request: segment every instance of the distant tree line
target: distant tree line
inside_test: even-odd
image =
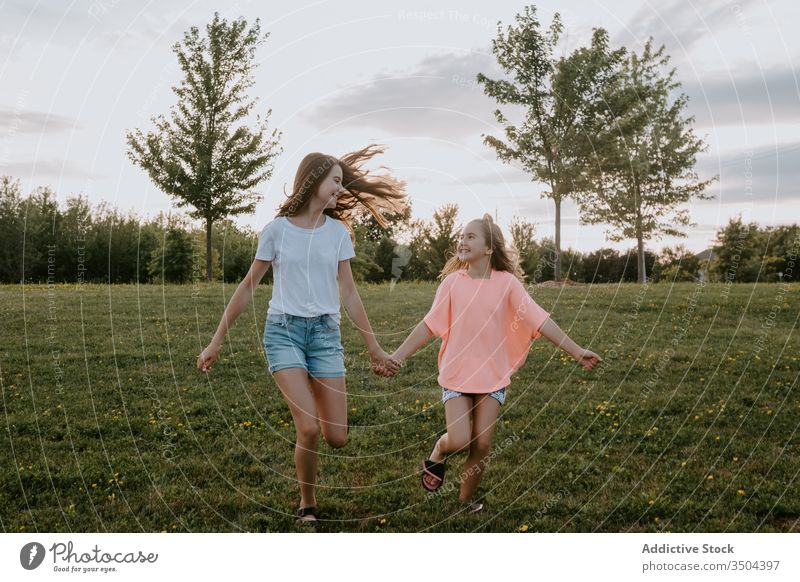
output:
[[[194,226],[184,216],[162,214],[146,220],[103,203],[93,208],[83,196],[73,196],[60,206],[52,189],[41,186],[23,198],[18,180],[0,175],[0,283],[137,283],[190,283],[206,280],[206,225]],[[645,251],[645,264],[651,280],[664,282],[704,280],[722,282],[772,282],[797,279],[797,267],[789,268],[800,250],[800,226],[763,227],[736,217],[717,231],[715,243],[709,250],[698,255],[681,246],[664,248],[659,254]],[[404,214],[390,217],[390,228],[382,229],[370,214],[358,216],[352,223],[357,255],[352,262],[354,276],[361,282],[378,283],[392,281],[435,280],[447,259],[453,254],[460,230],[457,204],[447,204],[437,209],[431,220],[412,219],[410,206]],[[562,276],[583,283],[637,282],[638,246],[625,251],[606,248],[584,253],[571,249],[561,250]],[[211,261],[215,281],[238,282],[246,274],[254,258],[259,233],[226,219],[214,223]],[[505,232],[518,250],[524,272],[531,284],[555,279],[556,247],[553,238],[536,238],[536,224],[516,216]],[[271,271],[264,281],[271,281]]]
[[[161,214],[146,221],[130,212],[126,214],[104,203],[92,208],[84,196],[71,196],[63,206],[58,204],[54,192],[48,187],[37,188],[25,199],[21,195],[19,182],[7,176],[0,176],[0,283],[35,282],[91,282],[100,283],[167,282],[184,283],[206,279],[206,232],[204,228],[193,228],[184,216]],[[215,280],[237,281],[244,277],[253,259],[258,232],[239,227],[229,220],[223,220],[214,224],[212,258]]]

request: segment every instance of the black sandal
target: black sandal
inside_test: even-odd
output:
[[[446,457],[442,462],[434,462],[429,458],[424,460],[422,464],[422,485],[424,489],[430,492],[435,492],[443,485],[446,468]],[[436,484],[432,486],[427,483],[425,477],[426,475],[436,480]],[[435,450],[439,440],[438,436],[431,453]]]
[[[297,519],[299,522],[313,525],[317,525],[318,523],[317,511],[316,507],[312,506],[311,507],[299,508],[297,509],[296,514]],[[309,516],[314,519],[304,519]]]
[[[422,484],[423,488],[430,492],[435,492],[443,485],[446,468],[445,463],[438,463],[428,459],[423,461]],[[433,478],[437,481],[435,485],[429,485],[425,478],[426,475]]]

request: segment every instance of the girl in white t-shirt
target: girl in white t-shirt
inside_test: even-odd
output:
[[[372,175],[361,168],[362,163],[383,151],[374,145],[338,158],[320,153],[309,154],[301,162],[296,174],[292,193],[279,209],[276,218],[263,229],[253,265],[231,298],[210,344],[198,357],[197,367],[207,373],[218,357],[224,336],[249,302],[257,285],[270,267],[274,269],[274,283],[265,326],[264,341],[270,369],[291,411],[296,431],[295,463],[300,489],[299,520],[313,523],[317,522],[316,497],[317,450],[320,431],[331,447],[343,447],[347,438],[347,415],[345,371],[339,326],[340,299],[367,346],[375,373],[390,376],[400,368],[378,344],[354,282],[349,260],[355,256],[347,221],[359,206],[367,208],[381,225],[386,225],[382,212],[399,212],[406,204],[404,184],[389,175]]]

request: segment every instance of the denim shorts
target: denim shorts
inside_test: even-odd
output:
[[[268,314],[263,339],[270,372],[274,373],[287,368],[304,368],[312,377],[345,377],[345,369],[339,324],[333,316],[327,314],[314,317],[304,317],[285,314]]]
[[[453,398],[464,396],[471,396],[475,394],[471,393],[464,393],[444,388],[443,387],[442,402],[444,403]],[[506,397],[506,387],[494,391],[487,394],[498,401],[500,405],[504,404]]]

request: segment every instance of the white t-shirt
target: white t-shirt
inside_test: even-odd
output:
[[[267,314],[286,314],[304,317],[314,317],[330,313],[339,322],[340,300],[338,282],[338,269],[339,261],[351,259],[356,255],[349,233],[341,221],[325,216],[325,223],[314,229],[301,228],[293,224],[285,217],[278,217],[266,225],[261,233],[255,259],[272,261],[274,284]]]

